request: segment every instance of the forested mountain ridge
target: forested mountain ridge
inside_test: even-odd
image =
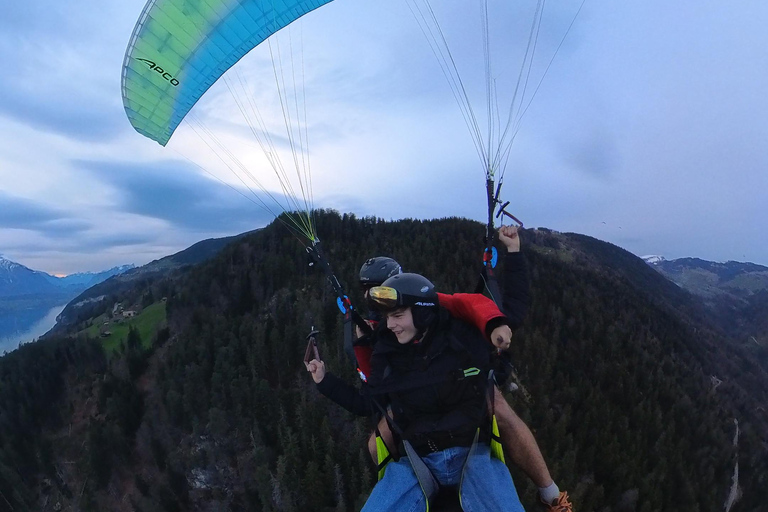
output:
[[[358,510],[371,486],[374,473],[364,445],[369,427],[317,394],[301,363],[306,335],[314,324],[322,333],[321,350],[328,365],[351,382],[357,378],[341,352],[340,314],[322,273],[308,266],[306,252],[282,226],[277,223],[238,240],[209,261],[172,277],[137,284],[130,297],[167,297],[167,324],[159,327],[155,340],[141,340],[134,330],[117,353],[106,359],[95,339],[53,339],[26,346],[0,360],[0,508],[51,510],[57,505],[89,510]],[[737,455],[743,496],[732,511],[761,511],[768,472],[765,441],[768,437],[764,406],[768,393],[764,352],[748,350],[708,323],[699,303],[630,253],[588,237],[539,229],[523,231],[523,249],[530,267],[533,303],[524,327],[515,334],[512,350],[522,389],[506,396],[534,431],[559,486],[570,491],[579,511],[721,510],[728,494]],[[407,270],[427,275],[441,291],[470,291],[475,287],[484,227],[463,219],[387,222],[319,211],[316,222],[329,260],[344,284],[354,283],[361,262],[373,255],[395,256]],[[536,508],[533,485],[513,469],[525,505]],[[738,449],[732,446],[733,419],[738,417],[742,430]],[[722,382],[715,390],[709,377],[715,373]],[[351,298],[360,301],[356,288],[348,285]]]
[[[131,291],[146,289],[154,282],[166,278],[187,268],[205,261],[215,256],[226,246],[249,233],[244,233],[239,235],[214,239],[208,239],[198,242],[179,252],[153,261],[143,266],[131,269],[85,290],[72,300],[62,311],[52,332],[57,334],[71,332],[75,326],[84,321],[96,317],[108,308],[113,307],[114,303],[131,295]]]
[[[752,294],[768,288],[768,267],[751,263],[745,263],[730,261],[724,263],[707,261],[696,258],[680,258],[673,260],[660,259],[651,264],[654,268],[682,287],[697,295],[704,297],[710,297],[723,294],[730,294],[736,297],[747,297]]]

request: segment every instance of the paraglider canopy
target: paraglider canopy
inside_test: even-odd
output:
[[[208,0],[204,2],[189,0],[148,0],[134,29],[125,56],[122,74],[122,95],[124,107],[131,123],[138,132],[164,146],[189,111],[206,91],[231,67],[252,49],[276,32],[302,16],[333,0]]]

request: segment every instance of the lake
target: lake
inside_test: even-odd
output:
[[[11,318],[0,318],[0,356],[5,352],[9,352],[18,348],[20,343],[26,343],[35,340],[50,330],[55,324],[56,318],[62,311],[66,304],[37,310],[25,311],[23,315],[15,315]]]

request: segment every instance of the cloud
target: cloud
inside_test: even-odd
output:
[[[0,228],[11,229],[29,230],[38,232],[45,236],[57,238],[66,238],[82,232],[88,229],[90,225],[88,222],[78,219],[69,218],[66,212],[28,199],[11,196],[0,191]]]
[[[114,190],[118,198],[115,207],[123,212],[162,220],[169,223],[175,228],[200,232],[237,232],[246,231],[265,224],[273,220],[273,215],[255,203],[261,200],[270,205],[277,214],[283,210],[261,191],[254,192],[228,185],[202,175],[189,164],[175,161],[169,161],[146,164],[119,163],[104,161],[79,161],[74,164]],[[282,204],[286,203],[285,196],[274,194]]]
[[[597,126],[592,126],[564,143],[561,150],[566,164],[585,174],[600,178],[605,178],[616,171],[620,160],[618,150],[611,135]]]
[[[11,196],[0,192],[0,222],[4,227],[22,229],[36,229],[48,222],[57,219],[60,215],[54,210],[25,199]]]
[[[5,79],[0,78],[0,112],[16,120],[38,129],[54,132],[69,138],[92,142],[102,142],[112,139],[124,128],[126,123],[116,115],[112,116],[104,114],[110,110],[102,99],[96,98],[74,97],[67,91],[51,91],[50,86],[32,90],[9,83],[7,74]]]
[[[48,221],[44,226],[42,232],[47,236],[53,239],[68,239],[76,235],[81,235],[86,233],[92,226],[92,222],[79,218],[61,218]]]
[[[0,114],[39,129],[59,134],[69,138],[87,141],[104,141],[112,139],[123,129],[128,129],[120,103],[119,88],[119,71],[115,66],[103,68],[95,64],[99,61],[90,50],[82,51],[72,45],[50,40],[46,45],[45,38],[41,41],[21,40],[11,46],[7,40],[0,44],[0,59],[8,69],[14,69],[13,73],[0,73]],[[114,72],[112,88],[102,87],[107,69]]]
[[[157,232],[149,233],[130,233],[118,232],[120,233],[106,234],[86,237],[78,243],[79,250],[87,251],[91,250],[96,251],[105,250],[118,247],[125,247],[138,246],[155,242],[163,235]]]
[[[120,103],[120,66],[124,49],[130,34],[126,21],[116,25],[124,25],[124,35],[105,22],[104,16],[114,16],[113,20],[120,20],[120,8],[94,9],[92,4],[77,0],[55,3],[32,0],[28,2],[12,2],[3,8],[3,15],[0,19],[0,30],[4,37],[0,39],[0,60],[7,72],[0,74],[0,113],[35,128],[59,134],[72,139],[87,141],[106,141],[115,137],[121,130],[128,129]]]

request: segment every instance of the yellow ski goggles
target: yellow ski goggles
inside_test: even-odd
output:
[[[398,307],[399,303],[399,295],[397,290],[391,287],[383,286],[377,286],[370,288],[368,297],[372,306],[378,309],[394,309]]]

